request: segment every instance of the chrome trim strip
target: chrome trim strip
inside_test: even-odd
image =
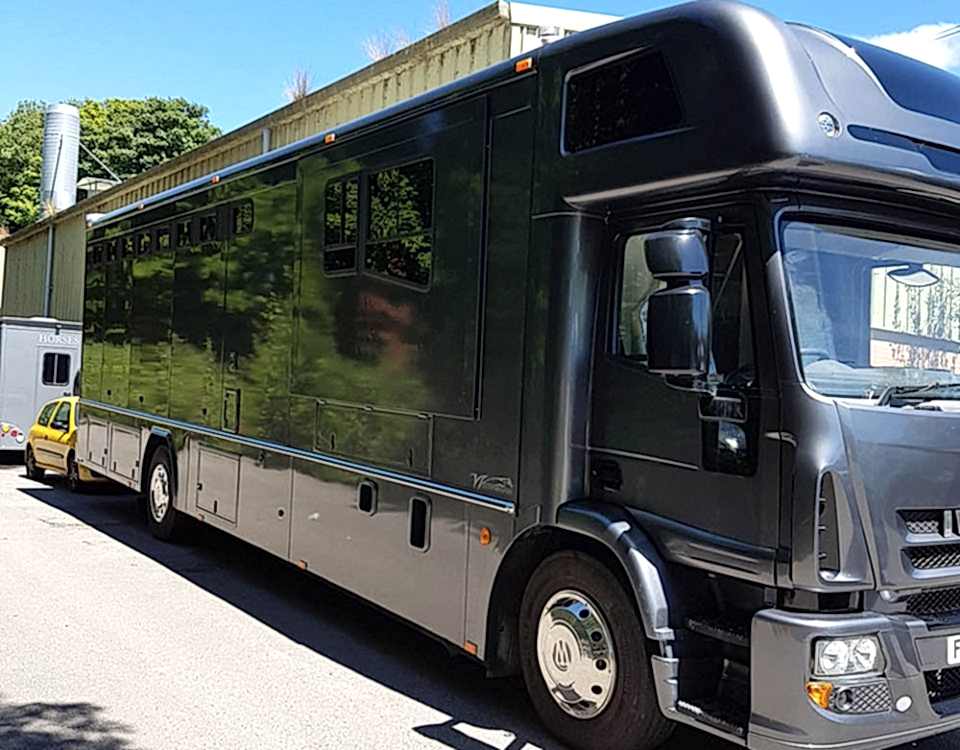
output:
[[[492,509],[512,515],[516,514],[515,502],[452,487],[427,479],[421,479],[389,470],[327,455],[308,451],[267,441],[226,432],[169,418],[153,415],[95,401],[81,399],[81,405],[179,429],[184,431],[298,458],[375,479],[392,482],[410,488],[464,502],[469,504]]]
[[[588,451],[596,452],[620,457],[629,458],[662,464],[694,471],[699,471],[700,467],[696,465],[659,457],[602,447],[592,446],[588,446]]]

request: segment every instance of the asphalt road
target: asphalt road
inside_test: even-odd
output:
[[[21,466],[0,466],[0,747],[4,750],[247,750],[338,748],[452,748],[456,750],[534,750],[560,747],[540,728],[520,684],[512,680],[487,681],[477,666],[450,656],[438,643],[373,608],[272,557],[212,529],[196,528],[185,545],[156,542],[147,532],[136,498],[118,491],[72,496],[56,479],[42,484],[25,479]],[[700,734],[681,730],[666,750],[732,750],[733,746]],[[956,735],[915,746],[927,750],[957,748],[960,738]]]

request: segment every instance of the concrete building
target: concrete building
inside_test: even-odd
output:
[[[44,315],[77,322],[82,316],[85,216],[122,207],[222,168],[355,119],[534,48],[559,37],[616,20],[614,16],[566,10],[514,2],[495,2],[406,48],[259,119],[116,186],[94,194],[62,212],[23,229],[3,241],[6,248],[0,299],[0,316]],[[52,253],[48,249],[52,225]]]

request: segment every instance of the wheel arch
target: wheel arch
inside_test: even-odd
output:
[[[530,528],[511,543],[497,571],[489,600],[486,634],[485,660],[492,675],[515,674],[519,667],[518,633],[520,604],[529,578],[540,563],[555,551],[572,550],[588,554],[603,564],[620,582],[633,599],[649,640],[665,643],[674,640],[674,632],[670,625],[666,583],[666,566],[650,539],[625,509],[615,505],[583,501],[568,503],[559,508],[556,526],[539,525]]]
[[[175,450],[173,444],[173,436],[169,431],[159,427],[152,427],[143,452],[141,463],[142,469],[140,479],[140,485],[141,493],[147,494],[148,488],[150,463],[157,449],[162,446],[167,448],[171,460],[174,477],[174,487],[178,489],[178,470]],[[172,500],[176,503],[176,491]]]

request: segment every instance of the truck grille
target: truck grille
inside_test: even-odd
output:
[[[900,515],[906,526],[909,533],[917,535],[926,534],[941,534],[941,526],[944,516],[942,511],[928,511],[924,510],[908,511],[900,511]]]
[[[952,588],[926,591],[910,596],[906,600],[906,613],[921,618],[938,618],[960,613],[960,588]]]
[[[913,567],[918,570],[933,570],[960,567],[960,544],[939,545],[916,547],[912,547],[907,550],[907,554]]]
[[[960,668],[952,668],[925,673],[926,684],[931,705],[935,710],[947,703],[960,698]]]

